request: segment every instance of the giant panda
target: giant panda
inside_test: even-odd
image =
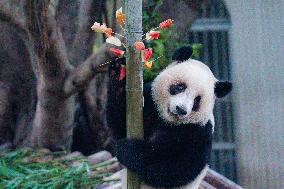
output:
[[[144,139],[125,139],[126,134],[125,113],[125,81],[119,82],[115,76],[115,71],[119,65],[114,64],[110,72],[110,86],[112,94],[109,94],[108,115],[109,113],[108,122],[114,130],[119,130],[115,137],[116,141],[111,146],[110,150],[118,159],[121,163],[140,177],[145,188],[176,188],[197,189],[206,173],[210,156],[212,143],[212,136],[214,128],[214,122],[213,109],[216,97],[221,98],[228,94],[232,88],[232,84],[227,81],[218,81],[208,67],[204,63],[190,58],[192,53],[192,48],[189,46],[178,48],[173,55],[173,61],[170,65],[160,72],[153,82],[148,83],[144,83],[144,105],[143,112],[145,135]],[[119,64],[125,61],[120,59]]]

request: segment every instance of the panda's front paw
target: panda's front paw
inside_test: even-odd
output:
[[[113,157],[116,156],[115,147],[116,143],[112,140],[112,141],[108,143],[105,147],[105,150],[109,152]]]
[[[141,173],[144,168],[144,163],[146,158],[147,160],[147,150],[148,146],[146,141],[142,140],[134,139],[123,139],[118,141],[117,141],[115,145],[113,147],[113,151],[119,162],[125,166],[129,169],[137,173]]]
[[[121,65],[125,66],[126,64],[126,58],[124,57],[120,58],[118,58],[114,60],[114,61],[111,65],[111,69],[114,70],[118,71],[119,70]]]
[[[126,61],[125,57],[121,57],[123,58],[118,58],[114,60],[110,66],[109,70],[109,74],[110,80],[113,86],[114,85],[118,85],[120,87],[125,87],[125,83],[126,69],[125,64],[126,66]]]

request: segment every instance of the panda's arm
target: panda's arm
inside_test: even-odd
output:
[[[116,142],[113,147],[113,151],[115,156],[116,156],[120,163],[127,167],[129,169],[135,172],[139,175],[144,175],[145,173],[145,168],[147,164],[147,160],[150,153],[149,152],[149,144],[146,140],[132,139],[123,139]]]
[[[121,65],[125,64],[125,59],[121,58],[120,59],[116,59],[111,65],[109,69],[109,76],[107,106],[106,110],[108,126],[112,129],[115,139],[125,138],[126,136],[126,107],[125,86],[125,78],[121,80],[119,80]]]

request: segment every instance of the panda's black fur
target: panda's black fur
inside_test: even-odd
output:
[[[204,126],[191,124],[175,126],[169,126],[171,125],[164,126],[161,121],[151,137],[144,140],[132,139],[128,140],[124,139],[117,142],[114,148],[114,151],[119,161],[129,169],[137,173],[146,184],[155,187],[161,187],[170,188],[183,186],[190,183],[192,181],[197,177],[209,162],[212,142],[212,125],[210,121]]]
[[[126,137],[125,106],[125,79],[118,82],[120,64],[126,60],[119,59],[110,67],[110,83],[109,87],[107,113],[109,126],[113,129],[115,137],[118,140],[111,146],[110,151],[117,157],[119,161],[129,169],[133,171],[148,185],[155,187],[171,188],[184,186],[194,181],[209,162],[212,143],[213,126],[210,120],[204,125],[192,124],[172,125],[159,117],[157,108],[152,98],[151,91],[151,82],[144,84],[144,100],[143,117],[145,136],[143,140],[139,139],[123,139]],[[191,47],[181,48],[182,51],[174,52],[173,61],[182,61],[190,58],[192,51]],[[184,56],[183,51],[190,52]],[[182,57],[177,55],[182,53]]]
[[[126,138],[126,95],[125,88],[126,80],[124,79],[120,81],[119,82],[120,66],[125,65],[125,58],[117,58],[111,65],[109,69],[109,73],[108,94],[108,98],[106,111],[107,117],[107,122],[108,126],[112,129],[112,134],[115,140],[122,138]]]
[[[182,62],[188,60],[191,56],[193,52],[193,48],[192,50],[191,46],[185,46],[181,47],[173,53],[172,60],[175,61]]]

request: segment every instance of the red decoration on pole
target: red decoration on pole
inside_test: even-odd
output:
[[[160,23],[160,28],[162,28],[163,29],[168,27],[172,25],[173,21],[172,19],[168,19]]]
[[[118,80],[119,78],[119,81],[123,80],[125,78],[126,74],[126,67],[124,65],[120,65],[120,74]]]
[[[138,41],[134,43],[134,48],[137,50],[144,50],[145,48],[145,46],[143,42]]]
[[[116,48],[110,48],[111,53],[112,52],[117,56],[122,56],[124,53],[125,52],[121,50]]]
[[[144,61],[148,61],[152,55],[152,48],[149,48],[144,50],[143,55]]]

